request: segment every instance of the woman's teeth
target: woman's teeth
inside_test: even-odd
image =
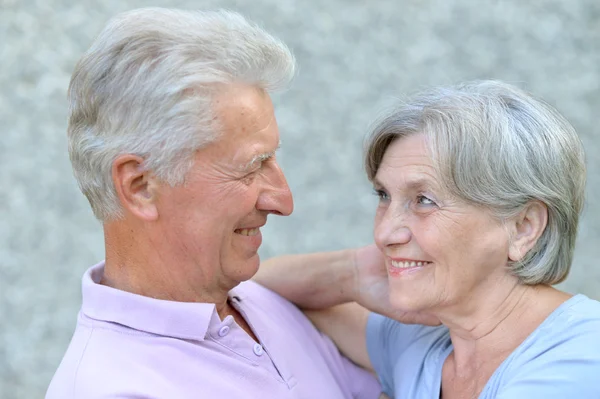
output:
[[[412,261],[398,261],[392,260],[391,263],[392,267],[397,268],[403,268],[420,267],[428,264],[432,262]]]

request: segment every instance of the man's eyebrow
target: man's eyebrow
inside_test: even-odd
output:
[[[276,150],[274,151],[258,154],[253,157],[250,162],[249,162],[241,168],[244,171],[248,171],[253,168],[256,164],[256,163],[265,161],[271,158],[275,155],[275,152],[279,149],[281,145],[281,140]]]

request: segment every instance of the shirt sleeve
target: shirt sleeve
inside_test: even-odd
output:
[[[375,376],[371,373],[355,364],[346,357],[342,356],[342,364],[346,374],[352,396],[355,399],[378,399],[382,391],[381,387]]]
[[[394,320],[375,313],[371,313],[368,318],[366,335],[367,343],[367,349],[371,363],[378,376],[384,392],[390,397],[394,397],[394,375],[397,367],[402,367],[400,359],[407,348],[415,342],[421,334],[427,327],[420,325],[411,325],[403,324]],[[406,367],[419,367],[415,364],[407,364]]]
[[[531,344],[539,347],[535,349],[529,348],[527,357],[513,367],[514,373],[503,385],[498,392],[496,399],[521,399],[542,398],[547,399],[582,398],[600,398],[600,320],[584,321],[577,323],[569,323],[569,328],[549,342],[544,340]]]
[[[527,367],[522,369],[523,376],[512,381],[503,388],[495,398],[499,399],[528,399],[536,397],[547,399],[582,398],[600,398],[600,362],[596,359],[589,362],[584,360],[578,361],[571,359],[555,360],[551,363],[541,362],[534,366]]]
[[[323,333],[317,332],[321,339],[323,346],[323,350],[326,355],[325,357],[330,365],[334,377],[344,392],[345,397],[356,399],[378,399],[382,391],[381,387],[375,375],[357,365],[340,353],[338,349],[330,338]]]

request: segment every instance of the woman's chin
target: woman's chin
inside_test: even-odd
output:
[[[389,297],[390,303],[393,308],[405,312],[410,312],[427,311],[428,307],[426,302],[422,296],[412,295],[407,295],[407,293],[396,293],[392,292]]]

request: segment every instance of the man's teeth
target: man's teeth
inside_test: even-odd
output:
[[[431,262],[427,262],[417,261],[419,262],[411,261],[397,261],[393,260],[392,259],[391,264],[394,268],[401,268],[420,267],[428,264]]]
[[[239,234],[246,236],[254,236],[258,234],[259,230],[259,228],[254,228],[252,229],[238,229],[236,232]]]

